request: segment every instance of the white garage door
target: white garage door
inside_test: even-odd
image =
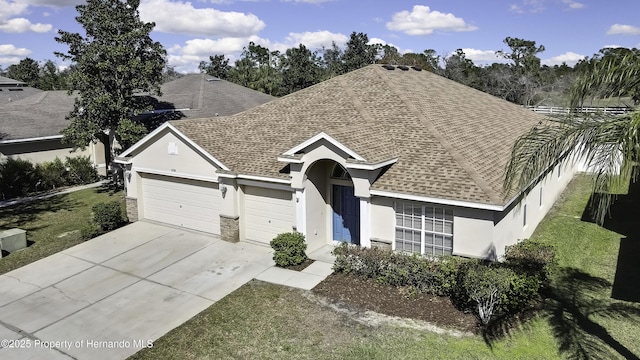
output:
[[[220,221],[219,216],[221,199],[217,184],[213,183],[172,177],[146,174],[142,180],[144,218],[187,228],[216,234],[220,234]]]
[[[245,214],[244,219],[246,238],[252,240],[268,243],[279,233],[287,232],[291,232],[294,221],[293,217],[294,207],[292,200],[292,192],[286,191],[246,186],[245,189]]]

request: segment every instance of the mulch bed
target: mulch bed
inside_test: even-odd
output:
[[[339,273],[333,273],[322,282],[315,287],[312,291],[317,294],[333,300],[360,308],[392,316],[422,320],[440,327],[475,333],[479,331],[477,318],[472,314],[462,312],[455,308],[448,297],[442,297],[425,294],[409,295],[407,289],[381,284],[372,279]]]
[[[284,267],[283,268],[291,270],[300,271],[304,270],[304,269],[316,261],[308,258],[304,261],[304,262],[298,265],[296,265]]]

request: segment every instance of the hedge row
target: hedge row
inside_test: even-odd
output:
[[[35,165],[28,160],[8,158],[0,163],[0,199],[7,199],[26,196],[33,193],[55,189],[64,186],[85,184],[94,182],[98,180],[97,172],[88,156],[79,156],[77,157],[67,157],[64,163],[58,158],[50,162],[44,162]]]
[[[344,244],[335,248],[333,253],[336,257],[333,268],[337,272],[350,273],[375,279],[379,282],[394,286],[410,287],[411,293],[427,293],[440,296],[449,296],[454,304],[463,308],[475,308],[476,312],[483,324],[488,324],[494,314],[512,314],[524,310],[535,299],[542,288],[547,285],[555,263],[555,250],[550,246],[527,240],[508,248],[503,262],[492,262],[454,257],[427,258],[422,256],[399,253],[377,248],[366,248]]]

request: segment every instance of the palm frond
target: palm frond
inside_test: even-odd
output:
[[[589,95],[603,97],[616,97],[630,95],[635,98],[640,92],[640,53],[634,49],[629,51],[622,55],[607,57],[595,62],[589,72],[578,78],[573,87],[571,93],[570,107],[574,108],[582,104],[584,98]]]
[[[505,195],[509,195],[516,189],[525,193],[549,171],[565,158],[571,158],[576,161],[584,161],[595,174],[594,192],[600,193],[595,208],[595,221],[602,224],[615,195],[611,193],[612,189],[620,188],[624,182],[636,177],[636,165],[640,148],[640,112],[635,112],[629,115],[615,116],[597,114],[580,118],[571,117],[538,125],[518,139],[513,147],[511,159],[507,166],[504,183]]]

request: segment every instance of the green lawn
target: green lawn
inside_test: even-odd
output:
[[[79,229],[91,219],[91,209],[94,204],[116,200],[124,202],[123,192],[119,191],[115,193],[107,188],[93,188],[56,196],[46,199],[0,209],[0,229],[20,228],[27,231],[28,247],[8,255],[0,259],[0,275],[58,252],[80,243],[83,241]]]
[[[352,317],[312,300],[302,291],[255,281],[244,286],[155,342],[153,348],[142,350],[131,358],[137,359],[345,359],[481,359],[636,358],[640,353],[640,344],[637,340],[640,333],[640,307],[637,302],[613,300],[611,295],[621,279],[627,279],[629,274],[615,274],[618,266],[633,274],[634,268],[620,266],[618,253],[622,237],[629,237],[581,220],[590,195],[590,179],[580,175],[571,184],[556,206],[534,234],[536,239],[554,244],[558,248],[559,269],[554,276],[553,285],[540,315],[495,340],[485,340],[479,336],[458,337],[393,325],[366,326],[354,321]],[[640,203],[621,198],[619,203],[628,206]],[[625,222],[634,221],[631,216],[614,225],[622,229]],[[640,250],[631,257],[640,255]]]

